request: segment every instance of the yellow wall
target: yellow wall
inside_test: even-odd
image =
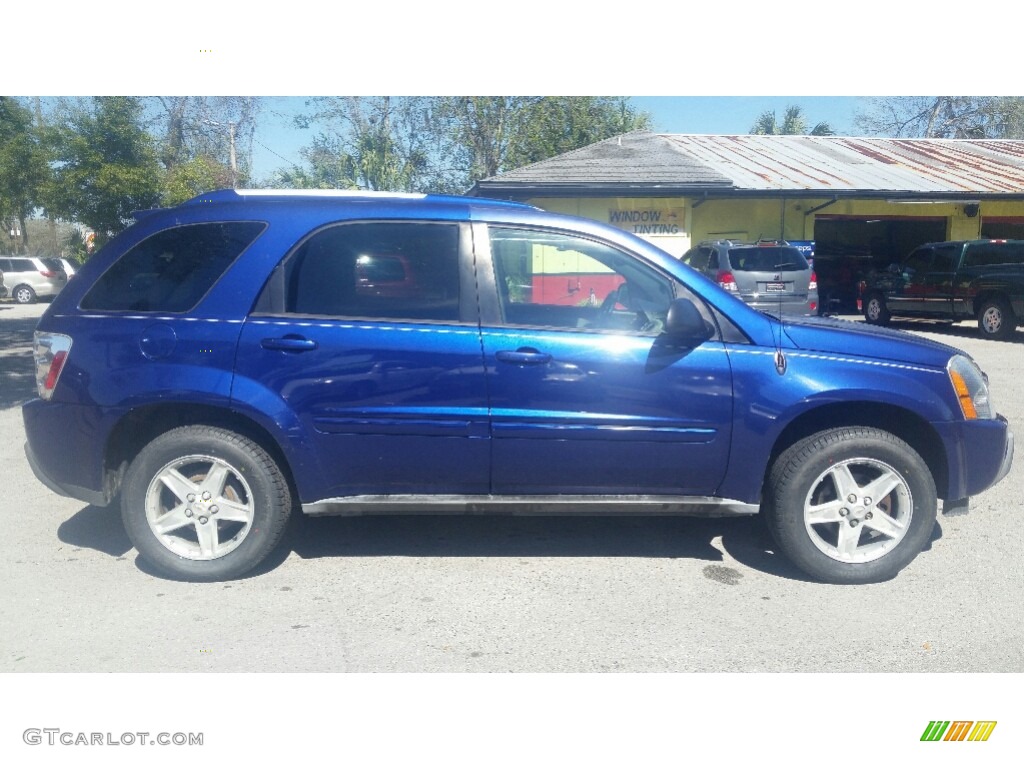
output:
[[[673,255],[680,256],[691,246],[691,210],[685,198],[655,198],[651,197],[625,198],[537,198],[526,201],[547,210],[581,216],[603,222],[634,233],[652,242]]]
[[[960,203],[891,203],[884,200],[841,200],[811,214],[806,212],[828,202],[830,198],[783,200],[777,198],[743,199],[660,198],[641,197],[637,198],[537,198],[527,201],[544,209],[592,218],[637,233],[676,256],[682,255],[694,243],[707,239],[731,238],[752,240],[761,239],[813,240],[815,215],[945,217],[947,240],[980,238],[981,223],[985,216],[1024,216],[1024,202],[982,202],[979,216],[967,217]],[[655,213],[660,215],[659,223],[675,222],[678,231],[653,234],[643,231],[645,211],[648,222]],[[624,212],[639,221],[611,221],[617,215],[621,218]]]

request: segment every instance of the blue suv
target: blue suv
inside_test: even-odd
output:
[[[1014,442],[1006,421],[993,410],[986,377],[971,358],[955,349],[899,332],[821,318],[777,318],[756,310],[645,240],[601,224],[508,202],[442,196],[228,190],[204,194],[175,208],[136,213],[136,222],[92,258],[44,312],[34,338],[38,397],[23,405],[29,463],[52,491],[100,506],[119,501],[128,535],[142,557],[171,578],[204,581],[236,578],[256,567],[278,543],[294,508],[310,515],[412,513],[765,515],[781,550],[809,576],[830,583],[866,583],[892,578],[930,541],[940,498],[946,511],[965,511],[969,498],[998,482],[1010,469]]]

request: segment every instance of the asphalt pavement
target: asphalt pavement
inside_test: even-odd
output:
[[[4,595],[0,603],[0,672],[378,671],[401,672],[1024,672],[1024,568],[1021,563],[1020,522],[1024,507],[1024,455],[999,486],[973,499],[970,515],[940,519],[929,547],[893,581],[864,587],[812,584],[777,554],[759,519],[414,517],[294,519],[278,554],[249,577],[229,583],[192,584],[166,580],[146,570],[123,531],[118,512],[54,495],[34,478],[24,456],[20,403],[35,393],[30,348],[32,330],[45,305],[23,307],[1,302],[0,318],[0,481],[9,494],[1,509],[0,576]],[[898,326],[970,351],[990,376],[995,405],[1008,418],[1020,444],[1024,430],[1024,331],[1007,343],[979,340],[973,324],[902,323]]]

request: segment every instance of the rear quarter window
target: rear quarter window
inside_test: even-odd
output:
[[[981,243],[969,245],[964,262],[964,267],[991,267],[999,265],[1019,265],[1024,264],[1024,246],[1014,243]]]
[[[227,222],[186,225],[162,231],[139,243],[128,251],[104,273],[83,298],[80,308],[90,310],[154,312],[184,312],[193,309],[239,255],[252,243],[266,226],[260,222]]]

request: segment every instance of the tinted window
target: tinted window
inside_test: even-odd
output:
[[[335,226],[312,235],[285,263],[285,311],[289,313],[359,318],[455,321],[459,320],[459,231],[457,225],[409,223],[361,223]]]
[[[934,250],[934,256],[931,268],[932,272],[949,272],[953,271],[962,246],[958,244],[951,244],[947,245],[936,246]]]
[[[903,272],[911,276],[919,272],[927,271],[931,266],[933,254],[933,248],[920,248],[911,253],[911,254],[903,264],[902,267]]]
[[[729,249],[729,261],[732,269],[738,271],[771,272],[782,272],[803,271],[809,268],[806,259],[796,248],[788,247],[750,246]]]
[[[30,259],[11,259],[11,271],[18,272],[25,272],[38,271],[36,266]]]
[[[568,329],[659,331],[674,295],[671,282],[652,268],[622,251],[582,238],[550,233],[511,229],[491,228],[491,245],[504,320],[509,324]]]
[[[708,268],[709,258],[711,251],[707,248],[698,248],[690,251],[684,258],[684,262],[696,270],[704,270]]]
[[[968,246],[965,261],[965,267],[972,267],[991,266],[1006,264],[1019,264],[1024,263],[1024,247],[1018,244],[1002,243],[981,243]]]
[[[183,312],[193,308],[248,245],[259,235],[265,225],[257,222],[233,222],[189,225],[162,231],[134,246],[107,270],[81,301],[82,309],[138,311]]]

